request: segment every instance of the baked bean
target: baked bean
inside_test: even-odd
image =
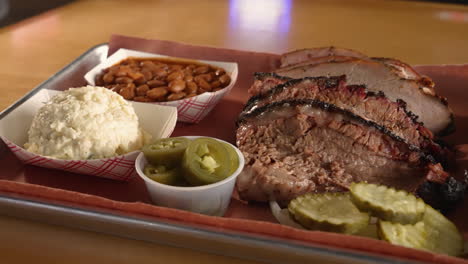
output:
[[[207,82],[211,82],[213,78],[212,75],[207,73],[208,74],[202,74],[195,76],[194,80],[195,79],[200,79],[200,78],[205,80]]]
[[[161,80],[149,80],[151,81],[147,81],[147,85],[152,88],[153,88],[166,85],[167,84],[163,81]]]
[[[224,74],[225,72],[225,70],[221,68],[217,68],[215,72],[216,77],[217,76],[220,76]]]
[[[103,76],[104,74],[102,73],[100,74],[99,74],[96,76],[95,83],[97,86],[104,86],[105,84],[105,82],[103,80]]]
[[[145,96],[137,96],[133,98],[134,101],[143,102],[154,102],[155,100]]]
[[[171,81],[168,86],[169,86],[169,91],[173,92],[174,93],[178,93],[184,90],[186,86],[186,85],[185,81],[178,79]]]
[[[124,88],[120,89],[119,94],[127,100],[132,100],[135,96],[135,85],[133,83],[129,83]]]
[[[192,93],[196,94],[198,89],[198,88],[197,84],[192,81],[188,81],[186,84],[186,86],[185,91],[189,94],[194,94]]]
[[[132,72],[128,72],[128,75],[131,79],[136,80],[143,77],[144,75],[140,72],[130,71]]]
[[[118,65],[114,65],[110,67],[108,72],[112,74],[114,74],[118,72],[120,68],[120,66]]]
[[[104,70],[97,76],[95,81],[97,85],[104,86],[120,94],[127,100],[133,100],[141,102],[168,101],[178,100],[195,96],[205,92],[213,91],[217,91],[227,86],[231,81],[230,76],[221,68],[208,65],[160,58],[143,59],[135,58],[129,58]]]
[[[184,77],[184,73],[182,71],[178,70],[176,71],[175,71],[168,75],[166,79],[170,82],[171,81],[178,79],[183,79]]]
[[[208,76],[204,78],[207,80],[209,80],[209,82],[212,82],[216,80],[217,78],[217,77],[214,72],[207,73]]]
[[[118,93],[120,93],[121,90],[127,87],[128,84],[117,84],[113,87],[113,91],[114,91]]]
[[[199,87],[198,92],[197,90],[197,94],[202,94],[206,92],[210,92],[211,91],[207,91]]]
[[[107,72],[109,73],[104,74],[103,79],[104,82],[107,83],[112,83],[114,81],[114,77],[113,73]]]
[[[194,81],[198,84],[198,86],[201,88],[206,91],[211,91],[211,89],[212,89],[210,84],[206,81],[204,79],[200,78],[200,79]]]
[[[130,68],[134,68],[138,67],[138,63],[136,61],[132,60],[128,60],[127,63],[127,64]]]
[[[193,75],[190,75],[186,74],[184,78],[184,79],[186,82],[193,81],[194,77],[193,79]]]
[[[121,66],[115,74],[115,76],[120,77],[124,77],[128,75],[128,72],[132,71],[131,70],[129,66],[127,65],[123,65],[125,66]]]
[[[193,75],[193,68],[185,67],[183,70],[184,74],[187,75]]]
[[[136,94],[139,96],[145,96],[147,92],[148,91],[150,90],[149,86],[145,84],[141,85],[137,87],[136,88]]]
[[[143,67],[153,68],[157,65],[152,61],[148,60],[145,60],[140,62],[140,66]]]
[[[221,82],[217,80],[218,81],[215,81],[211,83],[211,87],[214,89],[219,88],[221,86]]]
[[[116,84],[115,85],[111,85],[105,86],[107,88],[117,93],[119,93],[120,89],[121,89],[120,86],[121,85]]]
[[[159,88],[154,88],[148,91],[147,90],[146,96],[152,99],[160,99],[164,97],[168,92],[168,88],[166,87],[157,87]]]
[[[198,76],[195,76],[193,80],[198,83],[199,81],[203,79],[204,80],[201,76],[200,78],[200,75],[196,75]]]
[[[145,84],[147,80],[144,76],[143,76],[139,78],[134,80],[135,85],[137,86]]]
[[[133,82],[133,79],[132,79],[128,77],[117,77],[115,80],[116,83],[121,84],[128,84]]]
[[[174,64],[172,65],[170,65],[169,68],[171,71],[179,71],[183,69],[183,66],[182,65]]]
[[[157,69],[153,71],[153,73],[156,77],[161,78],[163,78],[167,76],[168,74],[167,70],[163,68],[157,68]]]
[[[193,72],[196,74],[203,74],[208,72],[209,71],[209,67],[204,65],[202,66],[200,66],[194,69]]]
[[[186,93],[184,92],[180,92],[178,93],[174,93],[170,94],[167,98],[169,101],[173,101],[181,99],[185,97],[186,95]]]
[[[228,83],[229,85],[231,78],[230,80],[230,76],[226,74],[225,74],[221,76],[220,75],[219,80],[221,83],[222,84],[226,86],[227,86]]]
[[[147,68],[142,68],[141,72],[146,80],[150,80],[153,79],[153,74],[151,70]]]

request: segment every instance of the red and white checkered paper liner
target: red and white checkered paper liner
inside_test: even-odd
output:
[[[193,97],[182,100],[177,101],[165,102],[158,103],[158,104],[176,107],[178,112],[178,121],[190,123],[197,123],[201,121],[216,105],[232,88],[232,85],[216,92],[207,92],[203,94]]]
[[[67,171],[80,174],[91,175],[121,181],[128,181],[137,176],[135,168],[135,160],[140,152],[138,151],[132,152],[125,155],[105,159],[87,160],[60,160],[38,155],[27,151],[4,137],[1,137],[8,147],[18,159],[22,161],[23,163],[42,167]]]
[[[238,73],[238,67],[237,63],[216,61],[196,60],[187,59],[174,57],[170,57],[158,54],[137,51],[125,49],[119,49],[119,50],[88,72],[85,76],[85,78],[90,85],[95,85],[95,78],[102,70],[111,66],[129,57],[146,58],[173,58],[179,60],[185,60],[208,64],[223,68],[230,74],[231,82],[227,87],[215,92],[206,92],[197,96],[177,101],[163,102],[156,102],[151,104],[158,104],[176,107],[178,112],[178,121],[190,123],[198,123],[208,114],[221,99],[231,91],[237,79]]]

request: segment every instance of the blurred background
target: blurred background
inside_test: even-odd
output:
[[[43,12],[66,4],[72,2],[72,0],[0,0],[0,28],[20,21],[24,19],[32,16],[37,15]]]
[[[29,17],[37,15],[45,11],[62,6],[76,0],[0,0],[0,28],[20,21]],[[449,3],[453,4],[466,5],[468,4],[468,0],[424,0],[427,2]],[[256,4],[257,0],[251,0],[250,2],[254,5]],[[274,0],[270,0],[273,2],[278,2]],[[136,3],[140,0],[135,0]],[[292,2],[290,1],[282,1],[285,2]],[[423,1],[419,0],[419,2],[425,2]],[[236,2],[235,0],[230,2]]]

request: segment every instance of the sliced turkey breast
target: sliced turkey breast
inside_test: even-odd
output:
[[[387,66],[392,68],[400,77],[406,79],[417,80],[421,85],[430,89],[433,89],[434,83],[429,77],[421,75],[412,67],[408,64],[393,58],[373,57],[369,57],[357,51],[342,48],[332,47],[324,47],[320,48],[302,49],[286,53],[281,56],[281,68],[284,68],[292,66],[297,66],[298,64],[311,63],[320,63],[326,61],[342,61],[354,58],[366,59],[380,62]]]
[[[312,48],[296,50],[286,53],[281,56],[281,68],[286,67],[307,61],[311,59],[323,57],[336,56],[350,57],[359,58],[368,58],[368,56],[362,53],[350,49],[340,48],[335,47],[331,46],[331,47]]]

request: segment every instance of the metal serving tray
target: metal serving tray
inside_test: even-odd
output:
[[[119,211],[100,209],[39,199],[22,195],[0,192],[0,214],[52,224],[108,234],[126,238],[140,240],[183,248],[188,248],[209,253],[272,263],[302,263],[313,260],[319,263],[416,263],[404,260],[327,247],[306,245],[292,240],[288,240],[267,236],[262,236],[216,228],[210,228],[162,219]],[[0,113],[0,119],[4,118],[7,114],[40,90],[45,88],[58,90],[62,87],[74,87],[84,85],[83,75],[107,57],[108,44],[100,44],[87,51],[61,70],[45,81],[5,110]],[[1,141],[0,150],[0,161],[8,150]]]

